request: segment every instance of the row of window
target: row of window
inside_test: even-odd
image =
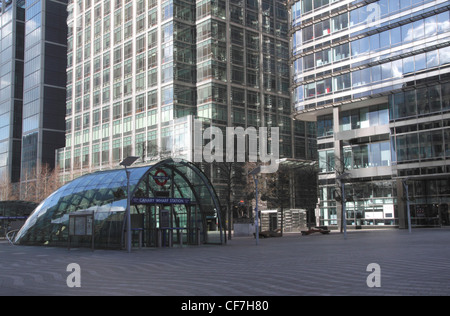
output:
[[[349,43],[343,44],[332,48],[328,48],[305,56],[294,61],[294,69],[296,74],[312,69],[317,68],[346,59],[350,57],[354,58],[386,49],[394,47],[417,40],[425,38],[429,38],[432,36],[450,31],[450,11],[433,16],[389,30],[356,40]],[[294,43],[294,55],[298,51],[295,45],[298,31],[293,37]],[[400,54],[404,51],[400,50],[395,53]],[[304,34],[306,29],[302,29]],[[298,47],[301,48],[301,42]],[[395,56],[395,54],[390,55]]]
[[[369,182],[345,183],[345,191],[347,196],[350,196],[361,199],[362,198],[368,199],[373,198],[387,198],[391,197],[396,196],[396,186],[394,181],[373,181]],[[319,189],[319,197],[321,201],[335,201],[335,195],[336,185],[329,186],[321,186]],[[353,203],[347,203],[352,205]]]
[[[446,47],[426,53],[408,57],[403,59],[374,66],[360,70],[330,78],[325,79],[298,87],[294,91],[294,103],[324,95],[352,88],[357,88],[385,80],[398,78],[402,78],[406,75],[450,63],[450,47]]]
[[[385,142],[380,142],[357,145],[343,147],[343,155],[344,159],[343,163],[346,170],[358,169],[365,168],[387,166],[391,166],[391,150],[389,141],[383,141]],[[334,149],[329,150],[323,150],[319,151],[319,171],[323,173],[335,171],[335,160]]]
[[[397,163],[412,162],[419,161],[434,160],[438,158],[450,157],[450,128],[442,129],[397,135],[395,137],[395,150],[393,154],[396,158]]]
[[[366,22],[371,22],[374,18],[378,19],[409,8],[414,7],[430,2],[432,0],[379,0],[368,5],[357,8],[351,11],[351,26]],[[337,0],[299,0],[292,5],[291,10],[292,21],[291,22],[294,27],[302,23],[302,16],[327,5],[337,2]],[[361,1],[355,1],[351,4],[355,4]],[[341,6],[337,11],[342,8]]]
[[[226,86],[215,84],[211,85],[207,85],[198,89],[178,86],[175,96],[173,87],[169,86],[162,89],[161,102],[162,106],[171,104],[175,101],[177,105],[197,106],[197,104],[206,103],[211,101],[226,104],[228,99],[227,98]],[[88,111],[91,107],[91,101],[96,106],[100,105],[103,100],[103,122],[109,119],[109,115],[110,89],[104,88],[102,95],[100,93],[93,93],[93,100],[91,100],[91,94],[86,94],[82,97],[75,98],[74,103],[70,98],[67,102],[67,117],[71,116],[72,112],[76,114],[82,112],[82,110]],[[248,107],[256,109],[260,107],[259,93],[255,92],[232,88],[232,104],[236,106]],[[136,113],[157,107],[157,90],[152,90],[145,94],[136,95],[134,106]],[[289,99],[278,97],[266,94],[265,97],[265,110],[270,111],[281,111],[288,115],[291,113]],[[131,115],[133,107],[133,102],[131,98],[123,100],[123,113],[122,110],[122,102],[115,102],[113,106],[114,110],[113,118]],[[93,113],[98,113],[100,109],[95,109]],[[120,94],[120,85],[116,92]],[[94,117],[94,123],[99,121]]]
[[[368,107],[346,111],[339,112],[339,130],[344,131],[383,125],[389,124],[389,113],[388,104],[381,104]],[[328,133],[321,130],[321,136]]]
[[[450,83],[437,85],[415,89],[390,95],[388,104],[382,104],[374,106],[346,111],[342,111],[339,115],[339,131],[351,130],[381,125],[386,125],[391,121],[414,117],[418,117],[432,113],[437,113],[450,110]],[[324,116],[319,116],[317,122],[317,137],[327,137],[333,135],[333,115],[326,115]],[[410,124],[404,127],[396,127],[396,133],[412,132],[417,131],[418,126]],[[442,128],[443,124],[437,124],[431,123],[419,127],[419,129]]]
[[[136,113],[136,129],[157,124],[157,122],[166,122],[173,118],[172,102],[174,101],[173,88],[167,88],[163,90],[162,99],[161,117],[159,117],[156,110],[151,110],[157,108],[157,89],[149,92],[147,98],[145,94],[137,96],[134,105],[132,99],[127,99],[123,102],[116,102],[111,106],[107,105],[100,109],[95,109],[92,113],[88,112],[81,114],[82,106],[80,99],[76,104],[75,113],[81,113],[73,118],[69,117],[72,113],[72,108],[71,103],[68,103],[68,116],[66,120],[66,132],[79,131],[88,128],[92,125],[94,128],[102,124],[108,123],[110,119],[115,120],[123,117],[131,125],[131,114]],[[207,85],[198,89],[197,101],[199,104],[204,103],[227,103],[227,97],[226,86],[215,85]],[[233,104],[239,106],[243,106],[246,104],[249,109],[255,109],[254,115],[249,115],[250,120],[249,123],[257,125],[256,116],[256,111],[259,107],[258,93],[247,91],[247,101],[243,100],[240,101],[240,89],[233,89],[232,93],[235,97]],[[265,94],[265,111],[282,112],[286,115],[290,115],[289,103],[288,99],[281,98]],[[190,105],[195,105],[195,90],[186,88],[177,92],[177,109],[181,104]],[[199,116],[202,116],[203,107],[199,106],[201,108]],[[290,122],[286,122],[285,129],[289,126]],[[146,119],[149,123],[143,123]],[[228,117],[225,114],[223,118]],[[245,98],[245,90],[243,95]]]
[[[96,22],[99,26],[99,30],[94,33],[96,38],[93,45],[94,56],[102,51],[102,42],[103,44],[103,49],[109,48],[111,44],[111,35],[109,31],[109,18],[107,17],[102,21]],[[192,27],[187,26],[177,22],[177,39],[185,42],[192,43],[193,32]],[[113,35],[114,45],[119,44],[123,39],[127,39],[133,35],[131,23],[129,26],[123,29],[120,27],[115,29]],[[85,37],[85,46],[84,53],[85,59],[90,57],[91,53],[91,31],[89,27],[84,31]],[[83,58],[82,50],[82,36],[83,32],[77,32],[76,37],[77,46],[76,63],[81,62]],[[162,36],[163,40],[172,38],[173,30],[173,26],[170,22],[167,27],[163,26],[162,31],[163,35]],[[231,38],[234,43],[242,45],[242,37],[240,40],[239,33],[240,31],[233,28],[231,30]],[[69,36],[68,44],[69,60],[69,67],[72,63],[72,55],[74,38]],[[198,38],[202,38],[202,29],[205,23],[222,23],[207,21],[198,27],[200,36]],[[104,33],[103,40],[96,37],[100,35],[101,24],[104,23]],[[288,58],[288,52],[286,46],[285,58]],[[225,32],[223,26],[222,39],[224,39]],[[278,35],[283,35],[287,34],[287,27],[282,34]],[[149,34],[149,38],[152,32],[157,30],[152,30]],[[171,32],[168,33],[169,28],[171,28]],[[248,47],[255,47],[255,45],[251,45]],[[137,47],[137,51],[139,52],[139,47]],[[145,37],[143,35],[138,38]],[[257,33],[255,38],[258,38]],[[152,40],[153,46],[155,44]],[[260,45],[256,45],[257,48]],[[143,45],[144,48],[145,43]]]
[[[184,150],[187,134],[185,131],[185,125],[163,128],[160,136],[161,147],[158,146],[157,130],[149,131],[146,136],[146,133],[136,134],[135,143],[133,146],[131,135],[122,139],[116,139],[111,141],[107,140],[100,143],[94,143],[91,147],[87,146],[67,150],[58,154],[58,160],[60,168],[70,169],[72,165],[74,169],[86,167],[97,167],[103,164],[109,164],[112,162],[121,161],[123,158],[131,155],[134,147],[135,154],[141,156],[145,153],[148,156],[156,155],[160,151],[162,152],[175,150]]]
[[[157,90],[152,90],[147,93],[147,103],[146,100],[146,94],[141,94],[135,97],[135,112],[137,113],[145,111],[146,107],[149,109],[157,107]],[[90,109],[91,101],[90,95],[88,94],[82,98],[76,98],[73,106],[72,101],[68,99],[66,108],[67,116],[71,116],[72,112],[79,113],[84,109],[86,111]],[[177,104],[194,105],[194,90],[187,88],[185,90],[178,93],[176,100]],[[174,100],[173,86],[166,86],[161,91],[161,105],[167,105],[172,104]],[[131,98],[123,100],[123,116],[132,115],[133,103]],[[122,101],[114,102],[114,117],[122,115]],[[95,105],[100,105],[100,95],[93,94]],[[109,109],[109,105],[105,105],[102,109]],[[104,119],[108,117],[103,114]],[[94,110],[95,114],[98,110]],[[104,102],[107,104],[110,102]]]
[[[100,74],[94,75],[91,87],[91,79],[88,78],[81,82],[77,82],[74,87],[73,83],[67,86],[67,95],[66,95],[68,102],[72,97],[79,98],[83,97],[86,103],[90,100],[90,96],[91,88],[93,89],[92,95],[93,97],[92,105],[96,106],[110,102],[111,98],[114,100],[130,95],[134,92],[140,92],[152,87],[158,86],[158,68],[151,69],[147,72],[142,72],[132,77],[132,63],[131,62],[125,64],[124,73],[122,73],[122,66],[115,67],[113,75],[115,79],[111,88],[110,81],[110,73],[109,69],[103,72],[103,80],[104,84],[102,87]],[[174,64],[171,62],[162,66],[161,72],[159,72],[161,83],[167,83],[176,80],[188,82],[194,82],[195,74],[195,70],[194,66],[178,63],[174,68]]]
[[[131,53],[133,53],[133,46],[135,46],[135,53],[145,52],[146,49],[150,50],[157,47],[158,29],[154,29],[147,33],[138,36],[133,40],[128,41],[122,45],[118,45],[122,42],[116,39],[122,39],[121,31],[114,33],[114,45],[113,53],[115,62],[123,60],[132,56],[125,57]],[[89,62],[92,52],[96,59],[102,58],[96,55],[106,51],[105,54],[110,54],[109,50],[112,44],[111,38],[111,34],[107,33],[101,38],[95,39],[93,45],[90,43],[77,47],[74,61],[73,44],[73,38],[68,38],[68,67],[72,67],[74,63],[78,64],[84,61]],[[174,28],[176,36],[175,40],[182,42],[181,45],[192,42],[192,29],[180,23],[174,23],[170,22],[162,26],[161,31],[161,36],[162,44],[171,42],[173,40]]]
[[[106,123],[94,125],[90,131],[89,126],[89,116],[83,116],[84,121],[83,124],[83,128],[82,132],[79,127],[81,127],[81,117],[75,119],[74,126],[75,130],[73,134],[74,142],[72,145],[72,134],[70,128],[71,119],[67,121],[68,130],[66,136],[66,147],[77,146],[83,143],[93,142],[110,137],[117,138],[124,136],[129,135],[135,130],[137,134],[145,130],[147,128],[152,129],[156,127],[158,123],[163,123],[168,122],[173,119],[173,106],[169,106],[161,109],[161,112],[154,110],[147,111],[147,113],[143,113],[137,114],[134,118],[130,117],[126,117],[122,119],[115,120],[111,123]]]
[[[419,116],[427,115],[431,113],[436,113],[450,110],[450,83],[446,83],[444,84],[421,88],[413,90],[397,93],[389,96],[390,121]]]

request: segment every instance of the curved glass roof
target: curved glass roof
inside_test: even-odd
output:
[[[154,165],[129,168],[130,176],[130,198],[150,198],[160,196],[183,199],[185,204],[163,203],[159,200],[148,204],[135,204],[131,205],[132,223],[138,221],[134,230],[143,232],[141,239],[146,246],[156,246],[158,242],[158,234],[161,210],[169,210],[171,238],[175,242],[193,243],[217,241],[222,243],[222,227],[220,219],[220,204],[213,187],[201,170],[191,163],[183,160],[168,159]],[[53,193],[36,208],[17,235],[15,242],[19,244],[67,246],[68,240],[69,215],[90,212],[94,214],[94,236],[96,248],[122,248],[124,240],[124,221],[127,202],[127,177],[124,169],[116,169],[84,175],[68,183]],[[91,238],[77,236],[75,243],[81,245],[90,243]],[[161,181],[157,176],[166,175],[166,181]]]

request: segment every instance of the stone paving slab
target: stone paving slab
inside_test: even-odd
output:
[[[242,237],[234,238],[225,245],[186,246],[181,248],[135,249],[130,254],[125,251],[78,249],[20,246],[11,246],[5,242],[0,242],[0,295],[59,295],[133,295],[184,296],[257,296],[350,295],[435,295],[450,296],[450,229],[413,229],[412,234],[405,230],[349,231],[346,240],[341,233],[333,232],[328,235],[314,234],[307,237],[289,233],[280,238],[261,239],[256,247],[254,238]],[[71,262],[80,266],[80,287],[69,288],[66,282],[72,270],[67,271],[67,267]],[[376,263],[380,268],[380,287],[368,287],[367,279],[373,270],[366,270],[370,263]]]

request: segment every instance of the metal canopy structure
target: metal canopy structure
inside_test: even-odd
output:
[[[133,234],[133,245],[137,245],[137,239],[146,247],[155,247],[161,244],[161,213],[169,214],[170,225],[163,233],[164,239],[181,244],[224,243],[219,200],[210,182],[200,169],[188,161],[168,159],[152,165],[127,168],[130,173],[130,197],[133,202],[131,206],[131,219]],[[68,241],[69,214],[82,210],[87,210],[94,213],[95,248],[119,249],[124,247],[125,231],[125,215],[127,204],[127,178],[123,169],[115,169],[87,174],[76,179],[57,190],[35,209],[15,239],[16,244],[31,245],[66,246]],[[89,240],[80,239],[71,241],[73,248],[77,244],[89,246]],[[166,180],[161,182],[161,174],[165,175]]]

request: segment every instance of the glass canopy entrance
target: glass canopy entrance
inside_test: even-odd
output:
[[[179,244],[224,243],[222,224],[220,217],[220,204],[214,189],[202,171],[188,161],[167,159],[151,166],[129,168],[130,174],[132,240],[133,246],[155,247]],[[57,190],[36,208],[17,235],[15,242],[18,244],[31,245],[67,246],[69,234],[69,216],[82,212],[92,212],[94,219],[93,235],[95,248],[121,249],[125,245],[125,213],[127,201],[127,182],[125,169],[117,169],[88,174],[76,179]],[[90,246],[92,236],[71,236],[71,246]]]

